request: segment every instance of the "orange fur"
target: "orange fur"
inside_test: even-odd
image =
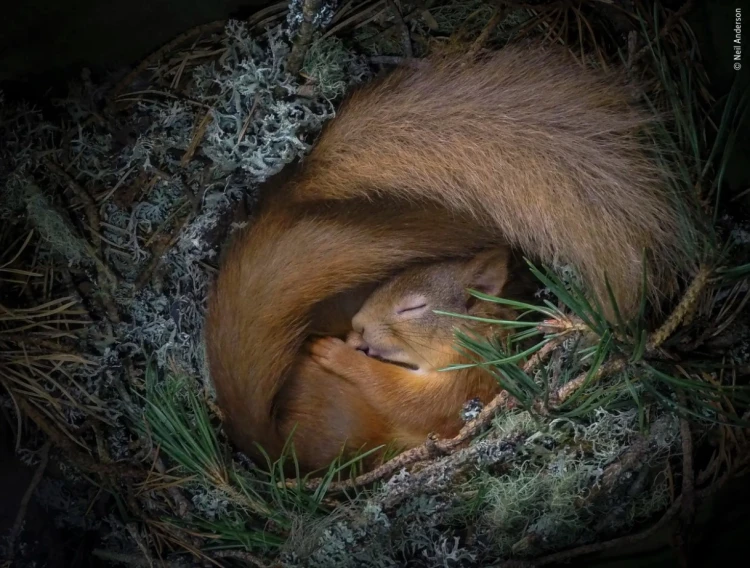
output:
[[[434,310],[497,319],[515,319],[515,312],[500,304],[477,301],[465,291],[470,287],[494,295],[502,295],[508,278],[509,250],[502,248],[482,253],[469,260],[456,260],[411,268],[376,289],[353,319],[353,329],[345,343],[337,338],[327,337],[316,340],[311,347],[312,359],[322,367],[356,385],[363,397],[382,416],[388,416],[392,439],[403,449],[422,443],[430,433],[446,438],[456,436],[463,424],[459,413],[468,401],[475,398],[488,403],[500,390],[496,380],[481,367],[450,371],[441,370],[450,365],[470,362],[454,349],[454,329],[458,328],[487,337],[499,333],[493,326],[437,314]]]
[[[335,334],[335,328],[325,328],[326,321],[312,322],[309,315],[322,299],[338,296],[362,284],[386,278],[395,267],[414,260],[465,254],[470,247],[494,241],[499,237],[439,209],[410,208],[405,204],[382,204],[378,206],[347,204],[310,207],[293,207],[268,211],[257,219],[251,228],[231,245],[210,299],[206,330],[206,341],[211,374],[228,431],[238,446],[250,455],[260,457],[253,443],[258,441],[269,455],[278,457],[289,434],[296,427],[294,441],[296,454],[304,470],[325,466],[346,447],[359,448],[365,441],[370,448],[390,437],[386,418],[378,415],[346,381],[325,371],[300,351],[309,329]],[[352,310],[327,325],[340,325],[341,318],[350,321],[360,303],[354,300]],[[435,222],[446,231],[436,236]]]
[[[411,262],[460,255],[472,248],[505,241],[543,263],[568,262],[578,268],[600,298],[605,298],[603,276],[607,274],[622,312],[633,313],[642,275],[642,248],[647,247],[658,261],[649,265],[648,292],[671,292],[677,272],[688,264],[679,239],[679,216],[665,194],[663,177],[648,157],[638,133],[650,118],[629,104],[620,78],[584,70],[559,53],[507,48],[472,65],[457,57],[435,58],[421,69],[403,68],[353,94],[326,128],[302,166],[264,206],[254,225],[237,237],[227,253],[209,303],[206,338],[210,370],[230,434],[241,449],[257,457],[256,441],[274,458],[296,423],[295,448],[304,468],[321,467],[342,448],[391,436],[390,416],[380,414],[350,382],[326,371],[300,351],[309,333],[340,334],[365,295],[366,285],[378,282]],[[331,307],[342,308],[325,321]]]

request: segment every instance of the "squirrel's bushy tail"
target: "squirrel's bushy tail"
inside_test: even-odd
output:
[[[499,235],[437,207],[418,208],[391,199],[373,202],[318,205],[300,207],[289,203],[270,208],[243,234],[237,236],[227,252],[209,301],[205,333],[211,375],[225,418],[225,423],[235,442],[245,451],[259,458],[252,442],[259,442],[270,455],[278,457],[289,432],[285,431],[276,401],[305,337],[310,311],[320,301],[364,283],[378,281],[396,269],[416,260],[465,255],[469,250],[498,241]]]
[[[460,57],[436,57],[423,67],[399,69],[381,81],[354,93],[326,129],[305,163],[305,174],[295,190],[300,199],[361,197],[365,195],[397,195],[406,199],[428,200],[494,226],[527,255],[549,264],[569,263],[575,266],[606,307],[610,304],[603,277],[608,278],[622,312],[631,313],[637,305],[642,287],[644,248],[649,251],[648,291],[652,296],[672,291],[678,271],[688,265],[692,226],[669,193],[666,172],[659,170],[643,131],[655,117],[631,105],[625,83],[619,75],[584,70],[563,53],[507,47],[473,64]]]
[[[211,373],[232,436],[243,450],[252,452],[254,440],[276,457],[287,434],[281,425],[279,394],[293,389],[295,377],[289,375],[302,344],[311,309],[318,302],[361,283],[379,280],[410,261],[466,252],[468,248],[502,238],[543,263],[569,263],[576,267],[605,305],[609,302],[603,280],[606,273],[622,313],[631,313],[637,305],[643,272],[643,249],[650,250],[648,292],[671,291],[679,270],[690,264],[683,229],[690,226],[674,204],[642,134],[652,117],[630,106],[624,83],[616,77],[587,71],[557,53],[506,48],[472,65],[459,58],[435,58],[426,67],[401,69],[352,95],[326,129],[300,170],[248,231],[238,236],[227,255],[209,302],[206,337]]]

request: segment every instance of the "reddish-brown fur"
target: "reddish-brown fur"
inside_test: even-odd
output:
[[[391,436],[388,418],[378,414],[355,387],[318,367],[300,348],[309,332],[338,333],[342,325],[310,319],[325,312],[321,304],[359,285],[376,282],[413,261],[462,254],[470,248],[504,240],[541,262],[568,262],[578,268],[600,298],[605,298],[603,276],[607,274],[622,312],[631,313],[636,306],[642,273],[642,250],[649,248],[654,259],[648,275],[649,292],[671,292],[677,271],[687,265],[680,238],[680,218],[664,192],[664,179],[650,160],[638,134],[650,117],[629,105],[621,78],[583,70],[561,53],[507,48],[474,64],[457,57],[435,58],[424,69],[403,68],[351,95],[296,173],[267,204],[251,228],[238,236],[228,252],[210,300],[206,330],[210,370],[230,434],[241,449],[257,456],[253,443],[258,442],[275,458],[296,422],[295,448],[305,468],[321,466],[345,443],[349,449],[373,437]],[[351,309],[340,314],[344,322]]]
[[[253,442],[259,442],[267,453],[276,458],[295,424],[295,452],[304,470],[323,467],[339,454],[345,441],[348,448],[378,445],[391,436],[387,418],[377,414],[351,384],[321,368],[299,350],[310,327],[322,333],[335,333],[337,328],[351,329],[351,318],[361,303],[361,299],[332,321],[311,322],[309,315],[319,302],[364,283],[383,280],[395,267],[414,260],[465,254],[469,248],[498,239],[491,233],[438,208],[412,208],[405,204],[348,204],[271,208],[259,217],[247,234],[232,243],[210,301],[206,337],[211,374],[229,433],[240,448],[254,456],[259,456]],[[443,232],[435,234],[436,222]]]
[[[311,347],[312,360],[323,368],[355,385],[363,397],[379,415],[388,417],[391,439],[398,447],[407,448],[422,443],[432,433],[444,438],[456,436],[463,424],[459,414],[466,402],[475,398],[486,404],[500,391],[497,381],[485,370],[478,367],[449,371],[441,370],[451,365],[471,362],[456,351],[454,332],[456,328],[486,337],[497,335],[500,330],[494,326],[434,313],[438,311],[504,320],[515,319],[514,311],[501,304],[476,301],[467,291],[470,287],[488,294],[506,296],[510,262],[508,247],[483,252],[468,260],[454,260],[408,269],[379,287],[370,295],[352,321],[353,330],[345,343],[338,338],[324,337],[316,340]]]

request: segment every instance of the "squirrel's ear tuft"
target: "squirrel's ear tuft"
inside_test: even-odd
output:
[[[491,296],[500,296],[508,281],[510,269],[511,256],[509,247],[501,247],[480,252],[468,262],[467,267],[466,288],[475,290]],[[478,299],[467,293],[466,311],[471,311]]]
[[[495,248],[478,253],[469,263],[468,270],[469,268],[467,287],[492,296],[498,296],[507,284],[509,275],[511,256],[509,248],[503,247],[501,248]]]

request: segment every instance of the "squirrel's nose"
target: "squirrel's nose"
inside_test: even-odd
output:
[[[375,357],[379,356],[379,352],[371,347],[363,335],[356,331],[350,331],[346,339],[346,343],[357,350],[370,357]]]

